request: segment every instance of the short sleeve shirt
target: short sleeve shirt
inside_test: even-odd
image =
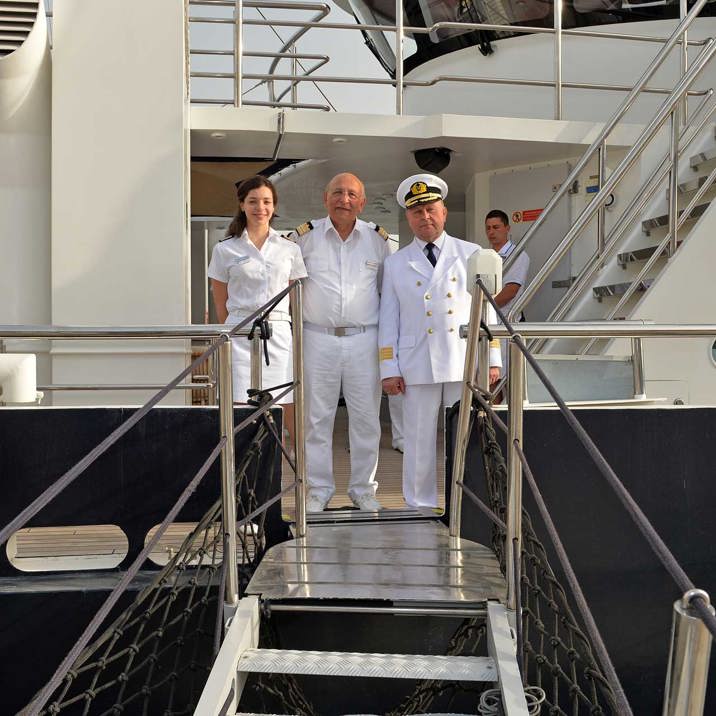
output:
[[[507,315],[513,303],[520,295],[524,289],[529,269],[530,261],[529,256],[523,251],[516,259],[507,272],[503,274],[502,280],[503,286],[512,283],[519,285],[519,289],[514,298],[502,307],[502,311]],[[502,258],[504,262],[511,254],[515,250],[515,246],[510,240],[500,249],[499,254]]]
[[[388,243],[376,230],[373,225],[358,219],[352,232],[345,241],[341,239],[330,219],[326,218],[310,222],[314,229],[296,239],[302,253],[308,272],[308,280],[304,283],[303,296],[304,321],[325,327],[346,327],[378,325],[379,293],[382,280],[383,262],[390,252]]]
[[[268,237],[260,250],[251,242],[245,230],[239,237],[231,237],[217,244],[214,248],[208,270],[209,277],[227,284],[228,288],[227,311],[231,312],[252,312],[259,308],[288,286],[290,280],[302,278],[308,275],[298,246],[271,229]],[[289,297],[285,296],[275,308],[281,311],[289,312]]]

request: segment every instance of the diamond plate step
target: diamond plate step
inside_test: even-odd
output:
[[[668,214],[663,215],[647,219],[642,222],[642,231],[649,236],[650,231],[659,227],[668,226]],[[693,220],[699,218],[706,210],[709,206],[711,202],[706,202],[695,206],[690,215],[689,220]],[[684,211],[680,210],[679,215],[680,217]]]
[[[593,287],[593,293],[596,298],[600,300],[606,297],[623,295],[629,289],[632,284],[631,282],[625,282]],[[639,282],[639,284],[636,289],[636,292],[643,292],[647,290],[649,286],[653,283],[653,279],[646,279]]]
[[[388,654],[261,649],[249,649],[243,653],[239,661],[237,671],[241,673],[279,673],[284,674],[409,679],[421,679],[463,681],[496,681],[497,673],[493,659],[489,657],[399,654]]]

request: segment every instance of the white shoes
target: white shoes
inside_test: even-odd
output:
[[[326,499],[315,493],[309,493],[306,502],[306,512],[311,513],[322,512],[329,502],[330,498]]]
[[[392,443],[392,448],[402,454],[404,453],[404,444],[402,440],[394,440]]]
[[[354,497],[350,496],[353,503],[359,510],[366,511],[378,511],[383,509],[380,503],[373,495],[366,494]]]

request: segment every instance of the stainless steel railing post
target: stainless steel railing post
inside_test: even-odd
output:
[[[562,0],[554,0],[553,9],[554,37],[554,119],[558,120],[562,119],[563,106],[562,67]]]
[[[682,35],[682,39],[680,51],[680,76],[683,77],[686,73],[688,69],[688,31],[685,29]],[[680,126],[685,127],[688,123],[688,95],[684,95],[680,109],[681,119]],[[680,21],[684,19],[688,13],[688,0],[680,0]]]
[[[234,103],[235,107],[242,107],[243,54],[243,0],[235,0],[234,11]]]
[[[395,59],[396,63],[395,76],[395,85],[396,115],[402,115],[403,113],[403,48],[404,24],[402,0],[396,0],[395,6],[396,22],[395,45]]]
[[[302,286],[300,282],[295,282],[291,298],[291,310],[293,345],[293,380],[295,384],[294,391],[294,421],[296,485],[295,492],[296,527],[297,538],[305,537],[307,531],[306,512],[306,471],[305,448],[304,413],[303,348],[302,301]]]
[[[519,584],[515,583],[515,559],[514,554],[521,555],[522,466],[515,446],[515,441],[523,449],[523,412],[525,369],[525,357],[512,338],[510,339],[509,350],[509,364],[508,395],[509,417],[507,455],[508,484],[507,489],[507,530],[505,547],[508,609],[513,610],[517,608]],[[516,540],[517,550],[512,549]]]
[[[291,74],[295,76],[298,75],[298,60],[296,56],[297,52],[297,48],[295,43],[289,51],[295,56],[291,60]],[[291,103],[295,105],[298,103],[298,83],[294,81],[291,85],[291,91],[290,95],[291,99]]]
[[[489,392],[490,384],[489,378],[490,358],[490,341],[487,335],[481,335],[478,345],[478,361],[477,384],[479,388],[486,392]],[[488,325],[489,304],[486,300],[482,302],[480,317],[481,321]],[[479,324],[476,325],[479,333]]]
[[[666,681],[663,710],[663,716],[699,716],[703,714],[712,639],[707,627],[691,606],[692,599],[697,596],[702,597],[709,606],[710,611],[714,614],[714,609],[710,606],[708,593],[695,589],[687,592],[682,598],[674,603],[670,653]]]
[[[469,438],[469,422],[473,396],[470,387],[474,379],[480,331],[480,317],[483,311],[484,296],[476,281],[472,288],[472,300],[467,339],[467,344],[464,364],[462,389],[460,402],[453,460],[449,523],[449,532],[451,537],[460,537],[461,524],[462,489],[457,483],[462,481],[464,470],[466,451]],[[489,367],[478,363],[478,375],[489,371]]]
[[[680,137],[678,115],[678,109],[675,107],[670,116],[670,133],[669,156],[670,165],[669,176],[669,189],[668,206],[669,228],[670,238],[667,251],[670,257],[676,250],[677,245],[678,221],[678,180],[679,158],[679,139]]]
[[[632,362],[634,386],[634,399],[641,399],[646,397],[644,377],[644,365],[641,338],[637,337],[631,339],[632,355]]]
[[[232,350],[231,339],[227,337],[218,348],[219,412],[220,436],[227,438],[221,454],[222,519],[223,523],[225,550],[223,558],[227,566],[224,600],[227,606],[236,606],[238,599],[237,538],[236,529],[236,498],[235,475],[232,367]]]
[[[250,342],[250,388],[256,390],[260,390],[262,386],[262,341],[259,330],[255,330],[254,335]]]
[[[601,204],[597,216],[597,250],[600,258],[604,253],[605,247],[605,220],[606,214],[605,205]],[[601,145],[598,151],[598,178],[599,188],[601,189],[606,179],[606,150],[607,152],[606,140]]]

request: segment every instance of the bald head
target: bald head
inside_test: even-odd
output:
[[[342,173],[333,177],[326,187],[324,195],[324,203],[328,211],[329,216],[334,226],[344,238],[343,234],[351,231],[358,216],[364,208],[366,201],[364,185],[355,175],[348,173]]]

